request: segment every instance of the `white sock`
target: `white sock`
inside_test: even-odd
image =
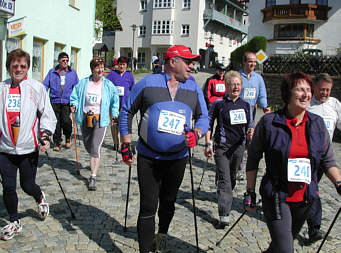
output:
[[[96,178],[96,174],[91,174],[90,177]]]

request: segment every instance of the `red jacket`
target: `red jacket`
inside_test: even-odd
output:
[[[226,90],[224,78],[219,78],[221,77],[217,74],[216,74],[211,77],[207,79],[205,85],[204,89],[204,93],[205,99],[207,106],[211,105],[215,100],[220,99],[224,97],[226,93]]]

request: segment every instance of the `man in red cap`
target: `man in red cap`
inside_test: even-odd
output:
[[[141,119],[138,132],[139,136],[137,147],[138,152],[137,161],[137,170],[140,193],[140,208],[137,225],[138,237],[140,252],[145,253],[152,251],[154,246],[157,252],[167,252],[167,234],[170,223],[174,215],[176,195],[183,179],[188,156],[188,148],[194,147],[197,143],[199,138],[207,132],[208,126],[208,114],[202,91],[194,81],[189,79],[194,61],[200,60],[200,55],[195,55],[186,47],[182,45],[176,45],[169,48],[164,56],[165,62],[165,73],[148,75],[137,83],[132,89],[129,97],[121,108],[119,128],[123,143],[121,148],[123,161],[130,166],[134,164],[135,156],[131,143],[132,118],[140,111]],[[155,225],[155,216],[158,205],[159,227],[158,233],[154,237]],[[192,117],[195,121],[193,128],[184,130],[184,125],[191,126]]]

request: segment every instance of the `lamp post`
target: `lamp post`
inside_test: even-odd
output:
[[[131,64],[131,68],[133,72],[134,68],[134,48],[135,32],[137,27],[136,24],[132,24],[134,25],[131,25],[131,27],[133,31],[133,36],[132,49],[132,53]]]

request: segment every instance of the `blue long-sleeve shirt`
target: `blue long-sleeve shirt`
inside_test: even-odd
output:
[[[118,91],[119,95],[120,107],[121,108],[127,98],[128,97],[131,90],[135,83],[132,73],[129,71],[125,71],[122,76],[121,76],[119,72],[114,70],[110,72],[106,78],[110,80],[116,87]]]
[[[242,77],[242,90],[240,96],[243,100],[247,102],[253,107],[258,103],[259,104],[261,108],[265,108],[268,106],[267,101],[267,97],[265,84],[263,79],[262,76],[253,71],[251,73],[250,79],[249,79],[247,74],[242,70],[239,71]]]
[[[184,124],[191,126],[192,117],[195,121],[194,128],[199,128],[204,135],[208,129],[208,114],[202,91],[194,81],[190,80],[183,82],[179,82],[175,97],[172,100],[168,87],[168,81],[170,76],[166,74],[153,74],[145,77],[134,86],[129,96],[126,100],[121,109],[119,125],[121,137],[132,133],[132,118],[140,110],[141,120],[139,126],[139,140],[137,144],[137,150],[142,155],[156,159],[167,160],[180,159],[188,155],[188,149],[185,144],[183,130],[184,132]]]

